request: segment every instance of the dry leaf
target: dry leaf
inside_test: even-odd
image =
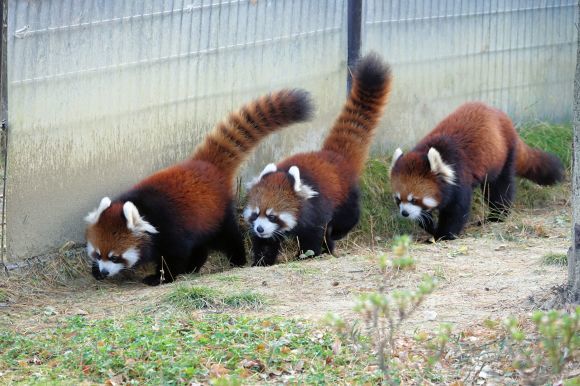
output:
[[[265,370],[265,366],[262,361],[255,359],[256,360],[243,359],[240,364],[243,368],[248,369],[253,369],[257,371],[261,372]]]
[[[115,386],[122,385],[125,381],[123,374],[118,374],[114,376],[105,381],[105,385],[108,386]]]
[[[229,370],[224,366],[222,364],[216,363],[211,365],[210,370],[210,376],[215,377],[222,377],[228,374],[229,374]]]

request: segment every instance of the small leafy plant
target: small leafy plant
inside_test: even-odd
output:
[[[390,277],[395,274],[402,268],[414,267],[415,262],[410,256],[409,252],[410,240],[409,236],[402,236],[395,239],[392,250],[394,255],[390,258],[386,255],[379,256],[377,260],[380,269],[381,277],[376,292],[364,293],[357,298],[354,310],[360,315],[360,319],[351,323],[344,320],[337,315],[332,314],[327,316],[327,322],[344,337],[348,337],[357,347],[364,346],[369,342],[376,355],[378,367],[381,371],[384,382],[390,383],[394,381],[396,373],[392,365],[393,354],[395,353],[395,339],[403,322],[411,316],[434,290],[436,286],[436,281],[433,277],[425,276],[415,290],[402,290],[388,291],[388,282]],[[444,338],[443,331],[440,339],[436,339],[432,347],[433,351],[443,351],[448,338]],[[450,335],[447,329],[444,337]]]
[[[509,318],[504,322],[507,334],[506,339],[506,347],[511,358],[513,366],[521,377],[524,383],[530,385],[537,385],[546,383],[550,379],[560,379],[564,371],[566,364],[580,354],[580,305],[575,310],[569,313],[562,311],[553,310],[546,312],[538,311],[533,314],[532,321],[536,330],[534,335],[527,335],[516,318]]]

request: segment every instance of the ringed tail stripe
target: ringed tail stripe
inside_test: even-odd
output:
[[[325,140],[322,149],[339,154],[346,158],[354,167],[355,172],[360,175],[364,167],[372,138],[385,108],[391,88],[392,79],[390,66],[386,63],[376,54],[369,54],[360,60],[353,73],[353,86],[349,96],[339,116],[336,120],[328,136]]]
[[[231,114],[211,131],[194,152],[193,159],[206,161],[218,167],[225,175],[228,180],[232,180],[238,168],[248,155],[264,137],[288,125],[309,119],[313,110],[313,106],[310,96],[306,91],[298,89],[284,89],[266,96],[257,99],[249,103],[236,112]]]

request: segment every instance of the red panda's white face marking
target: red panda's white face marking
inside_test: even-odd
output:
[[[288,172],[278,171],[273,164],[269,164],[260,175],[258,180],[251,188],[248,194],[248,204],[244,211],[244,218],[251,227],[252,231],[257,237],[270,238],[291,230],[297,225],[299,212],[303,201],[318,195],[314,189],[301,181],[299,168],[295,166],[290,167]]]
[[[139,260],[142,248],[150,242],[150,234],[158,233],[154,226],[148,222],[139,214],[138,210],[132,202],[119,202],[111,203],[110,199],[104,198],[98,208],[85,218],[89,225],[86,232],[87,246],[87,253],[93,261],[93,275],[99,280],[115,275],[124,269],[133,267]]]
[[[252,228],[253,233],[260,238],[269,238],[278,235],[282,235],[282,233],[290,230],[296,226],[297,221],[294,215],[288,212],[275,212],[273,208],[269,208],[264,211],[257,207],[253,208],[246,207],[244,211],[244,218]]]
[[[391,171],[391,184],[394,194],[394,199],[399,209],[400,215],[407,218],[421,221],[425,212],[429,212],[438,207],[441,200],[441,194],[438,180],[439,176],[434,173],[431,161],[423,154],[412,152],[404,154],[398,149],[393,157],[393,161]],[[438,166],[437,170],[445,165],[442,160],[435,160],[436,156],[434,159]]]

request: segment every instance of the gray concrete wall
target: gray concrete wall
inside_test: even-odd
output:
[[[345,7],[342,1],[162,1],[158,0],[104,1],[35,1],[9,0],[9,127],[7,230],[8,262],[49,251],[69,240],[83,241],[84,214],[97,205],[102,196],[118,194],[151,172],[188,156],[207,131],[231,109],[263,93],[282,87],[303,87],[311,90],[317,103],[317,119],[310,124],[291,128],[281,135],[272,136],[258,150],[244,170],[244,175],[254,174],[265,164],[292,152],[314,148],[320,141],[322,131],[344,100],[345,82]]]
[[[537,120],[557,122],[571,122],[572,112],[574,71],[576,60],[575,44],[577,36],[575,24],[577,0],[401,0],[397,1],[367,0],[364,3],[363,52],[373,49],[390,59],[396,77],[391,102],[383,122],[383,135],[378,138],[375,149],[379,151],[390,150],[395,147],[411,145],[460,104],[470,100],[482,100],[506,111],[517,124]]]
[[[213,124],[231,109],[256,96],[280,87],[305,87],[312,92],[319,108],[314,122],[290,129],[263,142],[242,172],[244,178],[258,171],[264,164],[295,152],[316,148],[344,100],[346,67],[346,0],[172,0],[55,0],[49,1],[9,0],[8,31],[8,71],[9,131],[7,197],[7,263],[53,250],[67,241],[83,241],[83,217],[103,195],[115,195],[155,170],[186,157]],[[364,0],[363,53],[374,48],[393,64],[396,79],[393,95],[374,148],[380,152],[397,145],[409,145],[460,103],[470,99],[482,99],[508,111],[517,122],[535,119],[562,121],[570,120],[575,56],[574,1]]]

